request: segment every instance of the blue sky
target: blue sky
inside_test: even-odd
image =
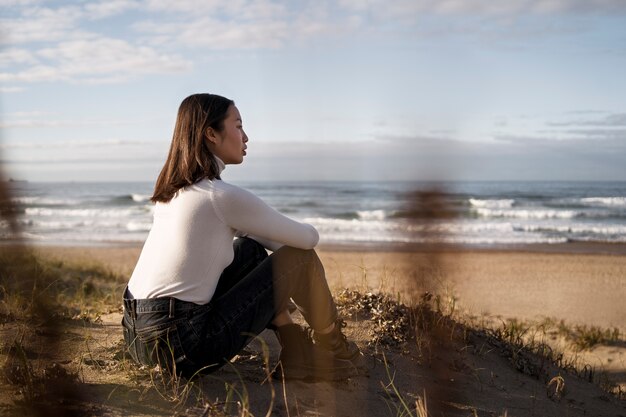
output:
[[[6,176],[35,181],[153,181],[164,163],[178,105],[183,98],[195,92],[214,92],[236,100],[250,139],[248,157],[242,166],[228,167],[224,178],[236,180],[327,180],[626,180],[626,3],[622,0],[358,0],[318,1],[238,0],[124,0],[90,1],[0,0],[0,135],[0,156]]]

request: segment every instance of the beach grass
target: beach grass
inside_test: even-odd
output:
[[[38,256],[28,248],[4,248],[0,256],[0,270],[2,298],[2,317],[6,320],[10,318],[19,319],[31,318],[48,319],[47,314],[67,319],[80,319],[90,321],[97,321],[100,315],[119,310],[122,291],[126,283],[126,278],[112,272],[100,263],[90,262],[70,262]]]
[[[1,349],[3,356],[2,372],[5,383],[18,391],[14,412],[39,415],[49,408],[53,413],[65,408],[58,403],[57,399],[76,400],[80,397],[82,383],[79,377],[79,368],[63,366],[64,359],[59,361],[56,357],[67,344],[69,339],[63,321],[78,321],[82,323],[97,323],[101,315],[118,309],[118,303],[114,294],[121,284],[120,280],[100,265],[68,264],[38,257],[25,247],[4,248],[0,256],[0,317],[4,337]]]
[[[3,340],[0,350],[3,389],[12,394],[0,405],[11,415],[43,415],[45,410],[73,410],[91,404],[95,412],[121,407],[118,397],[134,412],[143,407],[141,414],[223,416],[273,415],[279,412],[286,415],[303,415],[303,407],[318,407],[302,403],[297,384],[273,379],[271,349],[261,338],[257,340],[258,352],[228,364],[222,374],[187,380],[159,369],[135,365],[126,354],[119,327],[103,338],[104,319],[110,316],[120,317],[120,302],[126,279],[99,262],[61,259],[39,255],[25,248],[8,248],[0,253],[0,318]],[[563,320],[547,319],[536,322],[510,319],[493,324],[467,317],[457,308],[458,297],[448,288],[438,293],[424,292],[410,304],[402,303],[399,293],[390,291],[383,285],[374,290],[345,289],[335,294],[341,316],[349,322],[352,329],[364,329],[359,343],[369,361],[380,369],[373,395],[380,391],[392,416],[425,416],[443,404],[441,388],[427,382],[435,380],[453,387],[448,375],[453,372],[475,380],[483,391],[499,384],[473,361],[504,359],[510,369],[539,381],[550,401],[559,402],[578,380],[591,382],[619,401],[626,399],[623,389],[582,360],[578,354],[599,345],[624,344],[624,335],[617,329],[572,325]],[[433,373],[419,390],[408,391],[398,364],[408,358],[424,373]],[[114,380],[95,402],[88,400],[94,396],[91,380],[99,378]],[[449,409],[481,411],[480,404],[447,402]],[[439,368],[443,350],[455,358],[444,368]],[[507,415],[507,405],[503,403],[496,415]],[[265,405],[260,411],[255,406],[260,394]],[[331,385],[333,390],[342,390],[346,387]],[[567,342],[564,349],[554,341]],[[473,355],[469,361],[462,355]]]

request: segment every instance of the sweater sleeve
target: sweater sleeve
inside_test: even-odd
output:
[[[278,242],[274,241],[261,237],[241,232],[239,232],[234,236],[239,237],[248,237],[260,243],[263,247],[272,251],[275,251],[281,248],[285,244]]]
[[[313,249],[319,241],[319,235],[316,229],[311,225],[293,220],[283,215],[268,205],[255,195],[247,191],[223,182],[220,183],[213,200],[220,217],[232,228],[251,237],[256,237],[267,247],[272,250],[276,249],[282,244],[302,249]]]

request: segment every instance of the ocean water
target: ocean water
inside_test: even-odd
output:
[[[443,183],[397,182],[249,182],[236,184],[253,192],[285,215],[314,225],[320,233],[322,244],[389,244],[443,242],[466,246],[497,247],[505,245],[554,244],[574,242],[626,243],[626,182],[465,182]],[[0,223],[0,239],[7,241],[19,238],[32,242],[55,244],[84,245],[144,241],[151,227],[153,207],[149,200],[153,183],[10,183],[20,227],[19,236],[11,235],[6,221]],[[448,215],[434,220],[415,207],[416,195],[436,188],[442,192],[441,209]]]

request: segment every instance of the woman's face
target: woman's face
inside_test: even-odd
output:
[[[209,140],[211,143],[211,151],[226,164],[239,164],[243,162],[243,158],[246,154],[246,145],[248,138],[245,133],[242,126],[242,120],[239,111],[235,105],[231,105],[228,110],[226,119],[224,121],[224,129],[220,132],[213,131],[209,135]]]

